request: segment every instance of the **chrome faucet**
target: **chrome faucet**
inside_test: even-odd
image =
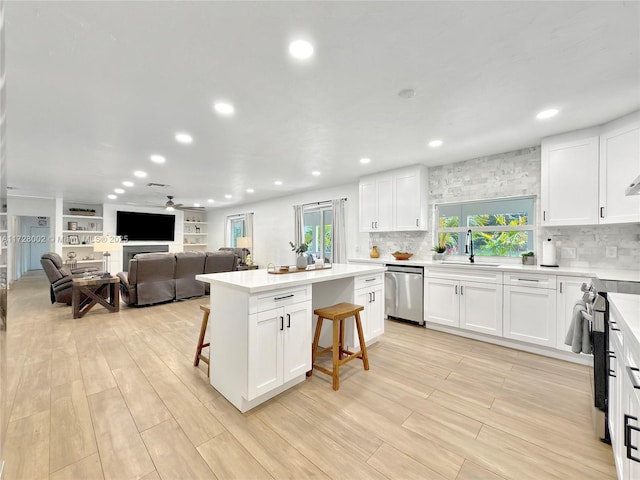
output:
[[[470,263],[474,263],[474,249],[471,229],[469,229],[466,234],[465,253],[466,254],[470,254],[469,259]]]

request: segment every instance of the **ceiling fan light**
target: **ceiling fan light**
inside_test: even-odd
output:
[[[173,206],[169,205],[168,204],[165,208],[166,211],[173,211],[175,210]]]

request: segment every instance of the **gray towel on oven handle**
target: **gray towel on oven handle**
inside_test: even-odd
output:
[[[583,313],[587,313],[587,309],[585,303],[580,300],[574,305],[573,311],[572,320],[565,339],[565,344],[571,346],[572,352],[590,354],[592,353],[592,345],[589,325],[589,321],[584,317]]]

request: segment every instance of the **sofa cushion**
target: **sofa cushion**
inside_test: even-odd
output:
[[[145,305],[169,301],[175,299],[175,255],[172,253],[146,253],[137,255],[130,261],[129,280],[130,283],[137,286],[137,305]]]
[[[203,273],[204,270],[206,257],[204,252],[182,252],[175,254],[176,262],[175,267],[176,289],[176,299],[181,299],[205,295],[205,284],[195,279],[196,275]]]

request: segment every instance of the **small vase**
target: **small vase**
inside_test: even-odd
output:
[[[435,252],[433,254],[433,260],[436,261],[443,261],[444,259],[445,253],[441,253]]]
[[[370,258],[379,258],[379,256],[380,256],[378,251],[377,246],[374,245],[370,253]]]
[[[308,258],[303,255],[299,255],[296,260],[296,268],[300,270],[305,270],[308,264],[307,259]]]

